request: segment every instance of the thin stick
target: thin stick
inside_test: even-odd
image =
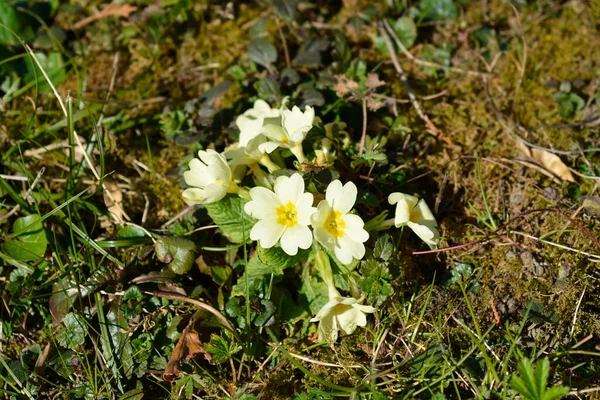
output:
[[[367,113],[366,100],[364,97],[362,102],[363,120],[363,124],[361,137],[359,151],[359,155],[362,155],[364,150],[364,146],[366,137],[367,121]]]
[[[385,28],[383,23],[380,20],[378,24],[380,32],[385,42],[393,64],[396,70],[408,92],[409,98],[418,115],[425,123],[428,131],[433,135],[444,141],[444,142],[452,146],[453,142],[440,131],[431,121],[421,108],[414,94],[396,55],[395,50],[391,41],[388,33]],[[390,30],[392,36],[395,36],[395,31]]]
[[[357,369],[363,367],[360,365],[355,365],[345,366],[337,364],[324,362],[319,361],[311,359],[310,358],[293,353],[288,350],[286,350],[288,354],[294,358],[307,362],[323,366],[339,368],[353,368]],[[279,349],[280,345],[278,346],[274,344],[270,343],[269,344],[270,346]]]
[[[201,301],[189,298],[188,297],[171,293],[159,291],[154,291],[146,290],[145,293],[151,295],[168,299],[170,300],[186,302],[209,312],[219,319],[229,330],[235,333],[234,329],[224,315],[217,310],[211,306]]]
[[[417,58],[411,53],[410,53],[399,39],[387,21],[384,18],[383,23],[385,27],[390,33],[396,44],[407,58],[413,62],[421,65],[436,68],[457,72],[469,75],[472,75],[482,77],[488,77],[493,74],[483,72],[466,70],[456,67],[448,66],[436,63],[423,60]]]
[[[287,67],[291,69],[291,63],[288,49],[286,40],[278,17],[276,15],[275,18],[279,32],[282,43],[283,48]]]
[[[598,255],[586,252],[553,242],[530,235],[523,232],[516,231],[512,231],[512,233],[546,244],[566,250],[570,251],[587,256],[587,257],[599,259],[596,261],[600,261],[600,255]]]
[[[570,331],[570,337],[574,336],[573,335],[576,324],[578,313],[584,296],[586,291],[586,287],[585,286],[580,297],[577,304],[573,318],[572,325]]]

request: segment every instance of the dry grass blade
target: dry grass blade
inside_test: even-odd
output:
[[[127,4],[122,4],[112,3],[107,6],[101,11],[95,15],[86,18],[73,25],[72,29],[79,29],[84,26],[92,22],[108,17],[113,16],[117,16],[121,17],[128,18],[130,14],[136,11],[137,7]]]

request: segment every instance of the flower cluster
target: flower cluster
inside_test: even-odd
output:
[[[355,297],[343,297],[335,286],[329,256],[351,271],[365,255],[365,244],[369,239],[369,231],[408,226],[431,248],[437,248],[440,239],[435,218],[424,201],[411,195],[400,193],[390,193],[388,200],[391,205],[396,205],[395,217],[384,221],[386,212],[365,224],[354,208],[359,192],[354,182],[331,181],[323,194],[319,193],[312,185],[308,191],[301,171],[311,163],[318,165],[332,162],[335,153],[331,151],[331,137],[322,138],[321,149],[313,149],[315,157],[308,164],[303,149],[303,142],[315,123],[315,110],[307,105],[303,111],[295,106],[289,109],[284,98],[282,108],[273,108],[263,100],[257,100],[252,108],[237,117],[236,122],[240,132],[239,141],[219,153],[213,150],[199,151],[199,159],[193,159],[182,176],[190,187],[183,192],[183,198],[189,205],[200,204],[208,205],[220,201],[228,194],[237,194],[245,200],[243,211],[256,220],[249,233],[250,239],[257,242],[262,249],[280,248],[286,255],[292,257],[298,255],[300,249],[313,249],[318,270],[327,287],[329,299],[312,320],[319,323],[318,331],[320,339],[335,342],[339,331],[350,335],[357,327],[366,325],[366,314],[375,312],[375,307],[362,304],[366,296],[354,290]],[[295,165],[301,172],[284,172],[285,157],[291,154],[299,161]],[[244,187],[243,182],[255,183]],[[355,277],[350,276],[350,280],[355,283]],[[315,198],[322,199],[315,205]]]

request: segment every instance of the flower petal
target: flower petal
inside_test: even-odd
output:
[[[205,198],[203,204],[216,202],[224,198],[228,191],[228,187],[221,184],[215,183],[210,183],[204,190]]]
[[[338,245],[346,252],[356,259],[363,259],[365,252],[365,248],[363,243],[354,241],[346,233],[339,238],[338,239]],[[349,261],[344,264],[349,264],[352,260],[351,258]]]
[[[243,210],[249,215],[256,219],[275,218],[276,216],[276,208],[280,206],[281,204],[274,192],[262,187],[253,187],[249,193],[252,200],[246,203]]]
[[[286,229],[281,238],[280,243],[282,248],[287,254],[292,256],[297,254],[298,248],[307,249],[312,245],[313,236],[309,228],[305,225],[298,224],[293,227]]]
[[[295,204],[299,198],[304,192],[305,187],[304,182],[300,174],[296,173],[289,177],[283,176],[278,177],[275,182],[274,187],[274,191],[277,196],[280,200],[282,204],[286,204],[289,202]]]
[[[270,139],[276,142],[281,143],[289,143],[289,138],[283,128],[279,126],[273,124],[269,124],[262,128],[262,133]]]
[[[347,182],[343,187],[338,179],[330,183],[326,191],[326,198],[332,208],[339,211],[343,215],[350,211],[354,205],[357,195],[357,186],[352,182]],[[329,193],[331,188],[331,194]]]
[[[320,321],[318,328],[319,337],[319,341],[326,341],[332,343],[336,341],[338,337],[337,329],[337,322],[333,314],[329,314]]]
[[[350,214],[346,214],[343,218],[346,225],[345,233],[353,240],[356,242],[365,242],[369,239],[369,235],[367,231],[363,229],[364,223],[362,219],[358,215]]]
[[[397,228],[401,226],[406,225],[406,223],[410,221],[410,214],[411,210],[409,205],[405,198],[398,198],[396,206],[395,216],[394,223]]]
[[[201,204],[203,201],[205,196],[204,193],[204,189],[194,188],[185,189],[182,195],[184,199],[184,200],[188,205]]]
[[[346,265],[350,264],[351,263],[353,258],[352,256],[353,248],[345,245],[341,246],[338,239],[338,242],[334,250],[335,254],[339,261]]]
[[[433,226],[437,226],[437,223],[434,216],[426,203],[423,199],[422,199],[418,201],[413,210],[413,212],[418,212],[421,217],[422,221],[426,221],[428,222],[427,226],[432,226],[429,224],[433,224]]]
[[[259,151],[263,153],[269,153],[269,154],[279,147],[281,143],[277,142],[268,141],[262,143],[258,145],[258,151]]]
[[[343,312],[337,313],[336,318],[339,325],[340,330],[346,335],[352,334],[356,329],[357,326],[365,326],[367,321],[366,320],[366,316],[361,312],[350,305],[344,307]]]
[[[281,237],[284,232],[286,227],[283,225],[278,224],[276,219],[262,219],[257,222],[253,227],[250,232],[250,237],[252,240],[256,240],[260,241],[260,245],[264,248],[270,248],[274,246]]]
[[[196,157],[190,161],[188,165],[190,170],[184,172],[183,175],[185,182],[190,186],[198,187],[203,188],[210,182],[208,178],[207,173],[208,167],[198,159]]]
[[[428,244],[431,249],[436,249],[439,244],[439,232],[437,228],[408,221],[408,226],[414,231],[417,236],[427,244]]]
[[[311,225],[311,216],[316,212],[317,208],[312,206],[313,202],[313,195],[310,193],[302,193],[296,203],[297,213],[299,223],[305,225]]]

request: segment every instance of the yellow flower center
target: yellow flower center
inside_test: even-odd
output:
[[[325,220],[324,225],[326,231],[332,235],[337,238],[343,236],[346,225],[342,215],[338,210],[332,210]]]
[[[416,223],[420,221],[422,218],[422,216],[420,210],[416,208],[417,204],[416,202],[414,205],[409,203],[410,208],[411,207],[409,220],[412,222]]]
[[[276,209],[277,219],[277,224],[284,225],[290,228],[294,226],[298,223],[298,219],[296,206],[292,202],[288,202],[287,204],[281,206]]]

